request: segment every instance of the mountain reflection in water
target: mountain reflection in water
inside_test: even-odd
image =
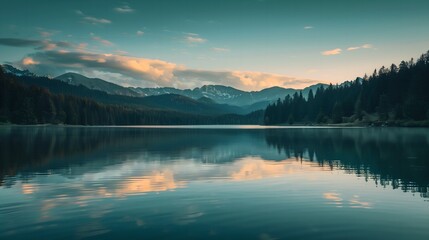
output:
[[[71,127],[2,127],[0,131],[0,145],[1,159],[0,185],[11,186],[20,180],[27,180],[36,175],[60,174],[69,178],[81,177],[85,179],[104,178],[117,181],[113,190],[111,186],[100,186],[97,192],[105,196],[113,195],[117,196],[148,192],[171,190],[184,187],[190,181],[224,179],[235,180],[248,180],[279,176],[314,168],[315,172],[322,170],[341,170],[373,182],[378,185],[399,188],[405,191],[418,192],[423,197],[428,197],[429,175],[429,134],[427,129],[376,128],[358,129],[338,128],[314,129],[310,128],[296,129],[215,129],[170,129]],[[27,183],[22,185],[22,193],[29,194],[37,191],[37,187]]]
[[[429,178],[429,132],[425,129],[375,128],[267,128],[244,126],[211,129],[202,127],[196,128],[84,127],[64,127],[60,126],[30,127],[2,126],[0,130],[0,239],[62,239],[66,238],[121,239],[125,231],[131,239],[288,239],[292,238],[309,239],[355,239],[378,238],[401,239],[406,237],[414,239],[428,239],[427,226],[429,222],[428,194]]]

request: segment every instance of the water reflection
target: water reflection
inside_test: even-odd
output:
[[[304,158],[318,162],[320,166],[328,166],[334,169],[341,169],[349,173],[353,173],[359,176],[364,176],[367,180],[372,179],[377,185],[386,186],[391,185],[394,189],[400,188],[404,191],[418,192],[423,197],[428,197],[429,175],[429,131],[425,129],[411,129],[370,128],[366,129],[304,129],[284,132],[272,131],[268,133],[266,138],[267,144],[275,148],[289,157]]]
[[[136,193],[154,192],[165,191],[175,189],[184,185],[184,182],[175,181],[173,172],[169,170],[154,172],[152,175],[141,177],[127,179],[119,188],[115,193],[115,194],[120,196],[125,195]]]
[[[398,188],[404,191],[418,192],[421,197],[428,197],[429,175],[429,131],[424,129],[183,129],[164,129],[73,127],[0,127],[0,238],[27,239],[35,233],[41,238],[60,238],[73,236],[73,238],[120,238],[125,230],[133,238],[149,237],[155,239],[163,238],[236,239],[314,238],[322,235],[328,238],[348,238],[350,233],[358,239],[368,237],[365,233],[389,229],[389,236],[399,236],[404,229],[415,228],[414,237],[427,237],[426,228],[428,219],[427,202],[410,194],[392,190]],[[351,219],[360,219],[359,224],[347,224]],[[362,222],[371,225],[358,228]],[[390,228],[392,220],[398,221]],[[386,214],[392,217],[385,221]]]
[[[348,206],[351,208],[367,208],[365,209],[372,208],[373,204],[365,201],[362,201],[359,196],[360,195],[354,195],[348,200],[342,198],[340,193],[332,192],[327,192],[323,194],[324,198],[329,201],[329,204],[333,204],[340,208],[345,207],[343,206]]]
[[[27,182],[35,175],[52,174],[60,174],[69,178],[80,178],[88,182],[102,179],[106,181],[114,179],[122,181],[111,191],[112,186],[105,186],[105,195],[120,195],[171,190],[185,186],[188,181],[204,179],[230,179],[234,180],[257,179],[288,174],[307,166],[306,162],[313,163],[305,171],[317,166],[316,171],[331,169],[338,169],[355,174],[382,186],[391,186],[406,191],[419,192],[424,197],[428,197],[429,175],[429,132],[424,129],[271,129],[265,130],[211,129],[146,129],[130,128],[28,127],[3,127],[0,131],[0,184],[11,187],[19,179],[23,180],[22,193],[31,194],[38,190],[38,186]]]

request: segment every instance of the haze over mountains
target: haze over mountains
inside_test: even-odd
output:
[[[276,87],[267,88],[259,91],[252,91],[248,92],[236,89],[232,87],[220,85],[206,85],[192,89],[178,89],[170,87],[150,88],[123,87],[119,85],[97,78],[89,78],[76,73],[67,73],[54,78],[72,85],[82,85],[88,88],[103,91],[110,94],[141,97],[154,96],[168,94],[175,94],[185,96],[194,99],[207,98],[211,99],[216,103],[233,105],[238,106],[248,106],[259,103],[264,108],[271,102],[284,97],[289,94],[292,95],[298,91],[302,91],[303,96],[307,96],[310,89],[316,90],[320,86],[325,84],[316,84],[301,90],[297,89]]]
[[[9,65],[2,66],[0,73],[0,96],[0,121],[22,124],[49,123],[57,123],[88,125],[134,125],[157,124],[311,124],[339,124],[417,126],[429,126],[429,99],[427,94],[429,70],[429,52],[421,55],[417,60],[403,61],[398,66],[393,64],[388,68],[382,67],[371,75],[337,85],[330,85],[326,87],[321,84],[314,85],[302,90],[273,87],[257,91],[248,92],[221,85],[208,85],[193,89],[157,88],[129,88],[114,84],[101,79],[93,79],[74,73],[68,73],[55,78],[37,76],[30,71],[17,69]]]
[[[91,90],[95,90],[112,95],[109,101],[101,100],[105,103],[113,103],[118,102],[143,106],[151,108],[174,110],[192,113],[216,114],[229,113],[247,114],[259,110],[265,109],[271,103],[278,99],[282,99],[287,95],[292,95],[297,92],[301,92],[305,98],[311,89],[315,92],[317,88],[326,84],[319,84],[313,85],[301,90],[297,89],[276,87],[267,88],[259,91],[245,91],[236,89],[232,87],[220,85],[206,85],[192,89],[179,89],[168,87],[150,88],[125,87],[97,78],[89,78],[80,74],[69,72],[51,79],[58,80],[73,86],[83,86]],[[35,75],[27,70],[20,70],[10,65],[2,65],[6,72],[18,76],[23,76],[34,77]],[[89,96],[95,100],[99,101],[102,99],[95,97],[95,95]],[[80,93],[73,93],[81,97],[86,97]],[[49,87],[46,83],[43,87]]]
[[[89,78],[79,74],[75,73],[67,73],[54,78],[55,79],[60,80],[66,83],[77,86],[82,85],[90,89],[98,90],[103,91],[109,94],[119,95],[132,96],[139,96],[139,94],[132,90],[118,85],[98,78]]]

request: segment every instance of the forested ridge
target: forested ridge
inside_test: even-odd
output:
[[[151,109],[155,109],[167,111],[176,111],[190,114],[201,115],[219,115],[233,113],[244,114],[237,107],[225,105],[226,104],[210,103],[201,101],[177,94],[165,94],[157,96],[145,97],[139,97],[114,94],[110,94],[105,91],[95,89],[91,89],[83,85],[72,85],[65,82],[41,76],[36,76],[30,73],[29,75],[23,75],[16,78],[20,83],[26,86],[37,86],[46,89],[53,94],[60,94],[69,95],[81,98],[89,99],[102,104],[123,106],[142,109],[142,108]],[[10,76],[15,74],[6,74]]]
[[[321,86],[314,92],[310,90],[307,97],[297,92],[277,101],[266,108],[265,113],[259,111],[246,115],[233,114],[213,115],[203,115],[204,108],[196,114],[152,108],[145,106],[146,99],[112,95],[99,91],[90,90],[83,86],[69,86],[65,83],[54,81],[40,77],[16,76],[4,73],[0,67],[0,122],[19,124],[45,124],[96,125],[129,125],[160,124],[278,124],[339,124],[376,125],[429,126],[429,51],[416,60],[402,61],[398,66],[394,64],[387,68],[383,66],[368,76],[337,85]]]
[[[115,105],[102,103],[83,97],[79,97],[66,94],[52,93],[45,88],[23,84],[20,78],[9,74],[5,74],[0,67],[0,122],[6,123],[23,124],[58,124],[81,125],[145,125],[168,124],[257,124],[262,122],[263,111],[256,112],[246,115],[231,114],[211,116],[185,113],[176,111],[170,111],[154,109],[134,107],[130,105]],[[88,90],[84,87],[80,86],[84,90]],[[106,93],[104,97],[109,97]]]
[[[394,64],[387,68],[383,66],[371,75],[338,85],[330,85],[325,88],[320,86],[315,93],[311,91],[306,99],[301,94],[296,93],[292,96],[288,95],[284,99],[280,99],[266,108],[264,119],[265,124],[337,124],[341,123],[406,125],[410,123],[418,124],[427,126],[429,121],[429,51],[416,60],[402,61],[398,66]]]

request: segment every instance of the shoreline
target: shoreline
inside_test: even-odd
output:
[[[349,123],[327,124],[314,124],[310,123],[284,124],[269,125],[257,124],[193,124],[185,125],[181,124],[151,125],[79,125],[57,124],[24,124],[4,123],[0,123],[0,127],[131,127],[164,128],[175,127],[184,128],[193,126],[196,128],[210,127],[215,128],[222,128],[222,126],[241,126],[245,128],[247,127],[270,128],[313,128],[311,127],[318,128],[368,128],[372,127],[379,128],[399,127],[408,128],[429,128],[429,121],[396,121],[394,122],[367,122]]]

